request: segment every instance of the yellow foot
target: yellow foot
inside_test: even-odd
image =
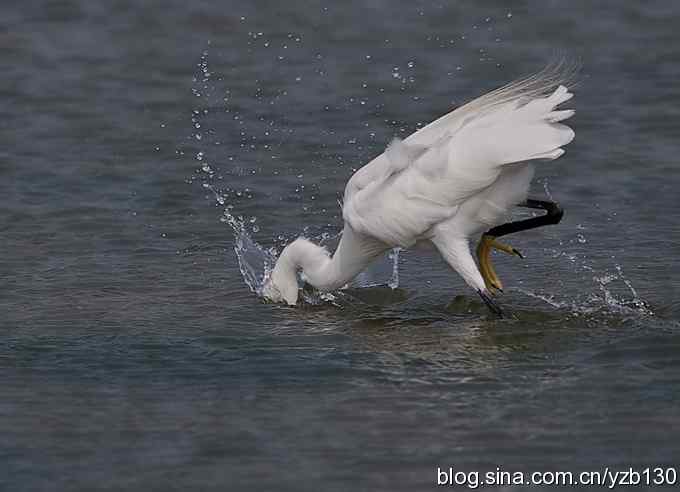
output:
[[[523,258],[522,254],[514,248],[497,240],[494,236],[483,234],[477,248],[477,254],[480,271],[484,279],[487,289],[494,289],[503,292],[503,285],[496,273],[493,267],[490,256],[491,250],[494,249]]]

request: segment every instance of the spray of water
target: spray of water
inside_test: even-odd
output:
[[[194,155],[198,165],[196,176],[200,177],[204,189],[210,192],[215,201],[223,210],[220,220],[229,226],[233,234],[234,242],[234,250],[244,282],[253,293],[261,297],[264,286],[269,278],[279,253],[275,247],[264,247],[253,238],[251,232],[259,232],[259,227],[255,225],[256,216],[247,220],[236,212],[234,205],[228,203],[228,198],[214,184],[216,173],[209,162],[207,146],[211,139],[212,132],[205,120],[209,110],[205,108],[195,108],[192,112],[192,133],[190,138],[199,149]],[[358,277],[350,286],[363,288],[381,285],[387,285],[393,289],[399,286],[399,250],[395,249]],[[198,65],[199,71],[194,80],[193,94],[200,99],[206,98],[214,91],[211,84],[211,74],[208,64],[208,50],[204,50]],[[320,293],[306,285],[299,298],[310,304],[330,303],[337,304],[342,296],[342,292],[328,293]],[[337,239],[339,234],[332,235],[326,232],[315,234],[311,233],[309,227],[304,227],[303,234],[308,238],[321,244]],[[278,236],[278,242],[285,244],[286,238]],[[240,197],[244,193],[236,191],[236,196]],[[389,277],[385,280],[385,271],[389,271]]]
[[[247,220],[235,212],[235,206],[227,203],[228,199],[214,184],[217,175],[209,155],[209,146],[215,133],[206,122],[210,104],[205,107],[197,107],[192,112],[192,132],[189,139],[197,149],[194,156],[199,167],[190,181],[199,178],[204,189],[210,191],[215,201],[223,210],[221,221],[230,227],[234,240],[234,251],[244,282],[253,293],[260,296],[275,264],[279,253],[275,247],[264,247],[253,239],[252,232],[258,232],[259,228],[255,224],[256,216]],[[584,314],[604,310],[620,313],[630,313],[653,314],[650,308],[640,297],[629,280],[625,276],[620,265],[614,264],[614,270],[598,274],[595,267],[586,260],[561,249],[552,254],[566,259],[580,272],[588,272],[593,283],[593,289],[575,299],[560,299],[558,295],[515,289],[527,296],[540,300],[557,309],[566,309],[575,314]],[[399,287],[399,249],[395,248],[359,275],[348,287],[357,288],[367,288],[386,285],[392,289]],[[208,62],[208,48],[202,53],[192,89],[194,96],[200,101],[208,101],[216,92]],[[305,285],[301,293],[301,299],[310,304],[330,303],[340,304],[345,296],[343,292],[321,293]],[[306,227],[302,234],[321,244],[333,241],[339,234],[331,235],[326,232],[314,235]],[[552,198],[547,180],[543,180],[543,186],[546,196]],[[575,240],[581,244],[587,241],[580,229]],[[236,197],[248,195],[249,187],[243,191],[235,191]],[[278,236],[278,246],[285,246],[286,238]],[[627,289],[628,295],[621,294],[621,284]],[[242,115],[236,115],[239,121],[243,120]],[[244,173],[234,172],[243,178]]]
[[[592,289],[586,289],[584,294],[571,298],[562,299],[555,294],[536,292],[520,288],[514,289],[529,297],[540,300],[557,309],[567,310],[576,315],[584,315],[604,311],[619,314],[654,315],[648,303],[643,300],[624,273],[623,268],[620,264],[616,263],[610,268],[602,272],[600,267],[595,266],[588,258],[568,251],[565,244],[561,243],[561,250],[545,250],[554,257],[566,260],[576,273],[586,273],[592,282]],[[573,241],[581,245],[587,243],[585,232],[586,228],[579,224]],[[543,186],[546,196],[553,200],[547,179],[544,179]]]
[[[594,290],[588,292],[583,296],[567,299],[560,299],[557,295],[531,291],[526,289],[518,288],[513,289],[529,297],[540,300],[557,309],[566,310],[575,315],[585,315],[603,311],[618,314],[654,315],[652,309],[638,294],[630,282],[624,275],[620,265],[615,265],[616,273],[606,272],[601,275],[592,276]],[[617,281],[626,286],[630,295],[626,295],[616,292],[612,287]]]

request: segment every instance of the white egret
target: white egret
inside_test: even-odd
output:
[[[263,288],[263,296],[269,300],[294,305],[298,299],[298,271],[305,281],[321,291],[330,291],[343,287],[377,257],[392,247],[408,248],[423,245],[433,245],[447,262],[497,315],[502,311],[490,296],[503,286],[490,263],[489,252],[494,249],[521,256],[517,250],[498,241],[497,236],[559,222],[563,212],[556,203],[537,200],[527,200],[528,188],[534,172],[534,162],[558,159],[564,152],[563,147],[574,139],[574,130],[560,122],[571,117],[575,111],[556,108],[573,97],[565,85],[569,83],[575,71],[561,62],[531,76],[511,83],[478,98],[441,117],[403,140],[394,139],[384,152],[356,172],[345,186],[343,209],[344,228],[339,244],[334,254],[302,237],[287,245],[279,257]],[[501,225],[514,205],[547,210],[547,215]],[[470,252],[469,241],[481,235],[476,264]]]

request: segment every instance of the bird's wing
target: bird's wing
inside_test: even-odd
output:
[[[578,65],[571,63],[567,60],[558,60],[547,66],[540,72],[510,83],[475,99],[437,119],[411,135],[404,140],[405,145],[427,148],[436,144],[448,135],[452,135],[467,124],[509,103],[525,100],[529,100],[545,96],[558,85],[570,85],[578,69]],[[381,178],[390,173],[391,162],[384,153],[378,156],[358,170],[350,179],[345,187],[344,202],[349,201],[354,194],[376,180]]]
[[[444,168],[448,158],[447,151],[447,143],[450,138],[445,139],[429,147],[412,147],[399,140],[394,140],[374,167],[361,176],[356,188],[347,193],[343,206],[343,218],[356,232],[373,237],[390,246],[409,247],[419,239],[421,234],[432,225],[446,219],[454,214],[457,204],[450,200],[457,192],[450,186],[441,187],[442,182],[433,182],[433,176],[421,169],[435,169]]]
[[[366,165],[361,168],[351,177],[346,186],[345,190],[344,201],[347,202],[352,199],[355,193],[367,187],[368,185],[386,181],[390,177],[402,171],[426,152],[429,148],[424,145],[405,145],[400,139],[394,138],[385,151]]]
[[[462,203],[483,191],[495,182],[506,164],[536,159],[554,159],[563,154],[562,146],[570,142],[574,135],[572,129],[558,122],[571,116],[574,111],[557,111],[556,107],[573,96],[562,84],[548,97],[543,96],[546,84],[554,82],[551,78],[518,82],[482,97],[432,123],[402,142],[393,142],[384,153],[356,173],[347,185],[342,217],[357,231],[373,236],[390,245],[410,246],[425,235],[434,225],[452,218]]]

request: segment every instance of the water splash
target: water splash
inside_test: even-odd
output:
[[[602,271],[602,267],[593,263],[584,253],[582,246],[588,242],[586,235],[587,228],[582,224],[577,224],[573,238],[567,241],[560,241],[561,249],[549,249],[545,250],[552,258],[565,259],[575,274],[582,278],[582,282],[592,281],[591,288],[573,298],[561,299],[557,294],[530,291],[520,288],[512,289],[527,296],[541,301],[557,309],[567,310],[576,315],[588,314],[605,311],[620,314],[655,315],[648,303],[644,301],[633,286],[631,281],[625,276],[621,265],[615,262],[613,266]],[[551,192],[548,178],[544,178],[541,183],[545,194],[551,201],[555,201]],[[566,247],[573,246],[577,251],[570,251]]]
[[[609,271],[603,275],[593,277],[593,282],[598,286],[601,295],[599,299],[603,300],[610,309],[623,313],[630,312],[636,312],[641,314],[650,315],[654,314],[649,306],[639,295],[629,279],[626,278],[620,265],[615,264],[615,273]],[[628,290],[629,298],[623,297],[621,294],[617,296],[611,286],[618,280]],[[598,300],[598,296],[594,296],[594,300]]]
[[[520,288],[513,289],[529,297],[540,300],[557,309],[569,310],[573,315],[584,315],[599,312],[606,312],[618,314],[655,315],[649,305],[638,293],[630,281],[624,274],[622,266],[615,262],[613,270],[606,270],[602,273],[598,273],[598,269],[586,260],[577,255],[562,251],[554,256],[566,259],[570,265],[582,271],[590,274],[592,288],[574,298],[566,299],[560,299],[557,295],[530,291]],[[579,243],[586,242],[584,237],[580,232],[575,239]]]
[[[275,247],[266,248],[256,242],[251,236],[243,220],[231,214],[229,210],[225,209],[221,220],[230,226],[234,234],[234,249],[238,262],[240,271],[245,283],[253,293],[261,297],[265,285],[269,278],[278,258],[278,253]],[[387,285],[393,290],[399,287],[399,249],[394,249],[385,256],[391,267],[391,277],[385,281],[367,272],[362,273],[365,283],[359,286],[363,288]],[[342,290],[333,292],[320,292],[305,283],[299,277],[299,283],[304,286],[301,292],[301,298],[305,303],[315,305],[327,303],[339,306],[344,298]],[[311,239],[321,243],[324,239],[317,237]]]
[[[211,108],[221,106],[239,122],[239,127],[246,123],[244,116],[230,112],[229,97],[220,98],[216,95],[223,92],[216,89],[214,80],[221,80],[218,75],[214,75],[209,63],[210,48],[209,44],[201,54],[193,80],[192,93],[201,104],[194,107],[191,114],[191,132],[187,139],[192,143],[190,152],[197,167],[189,182],[199,179],[204,189],[210,191],[215,201],[223,210],[220,220],[228,225],[233,233],[235,254],[243,280],[250,291],[261,297],[264,287],[270,276],[279,254],[276,247],[266,247],[255,241],[252,234],[260,231],[256,217],[245,218],[237,213],[238,201],[241,197],[252,198],[253,185],[226,195],[215,185],[226,174],[243,179],[250,174],[240,171],[232,156],[227,161],[231,168],[227,170],[219,163],[219,156],[215,156],[215,146],[220,143],[215,138],[216,133],[208,118],[213,114]],[[393,250],[360,275],[356,282],[351,282],[351,287],[370,287],[387,285],[393,289],[399,286],[399,250]],[[322,294],[300,280],[302,287],[300,298],[307,304],[341,303],[346,296],[340,291]],[[303,229],[303,235],[314,242],[327,245],[341,235],[324,231],[313,233],[308,226]],[[290,239],[280,235],[272,243],[282,249]],[[229,203],[231,196],[237,203]]]
[[[232,207],[228,206],[223,211],[221,222],[226,223],[230,226],[234,235],[234,248],[242,277],[251,291],[261,297],[263,288],[271,273],[277,258],[277,252],[275,248],[265,248],[257,243],[251,236],[247,229],[246,222],[242,217],[236,217],[231,213]],[[203,187],[213,192],[216,202],[221,205],[225,204],[225,197],[209,183],[204,183]]]
[[[193,80],[192,94],[198,99],[206,102],[206,107],[195,107],[191,114],[191,133],[190,138],[198,148],[193,153],[198,168],[193,178],[200,178],[203,188],[211,192],[215,201],[223,210],[220,221],[230,226],[234,239],[234,248],[240,272],[247,287],[256,295],[261,296],[264,285],[268,279],[278,256],[275,248],[266,248],[257,243],[253,238],[250,231],[257,232],[256,217],[247,220],[233,212],[234,205],[227,203],[227,197],[214,185],[216,174],[212,160],[208,158],[210,144],[216,144],[212,140],[213,131],[206,120],[209,114],[208,108],[211,104],[211,99],[215,92],[211,79],[212,75],[209,65],[209,46],[202,52],[198,66],[198,70]],[[241,191],[233,193],[238,199],[245,194]],[[245,188],[246,196],[250,197],[249,188]]]
[[[234,234],[234,249],[238,262],[240,271],[245,283],[251,291],[259,296],[262,296],[262,290],[267,281],[276,262],[277,257],[275,248],[270,248],[266,249],[253,240],[247,230],[243,221],[238,219],[225,210],[223,216],[223,220],[230,225]]]
[[[398,288],[399,284],[399,257],[401,248],[394,248],[388,253],[388,257],[392,264],[392,275],[387,282],[387,286],[394,290]]]
[[[252,239],[244,223],[225,210],[224,219],[231,226],[235,239],[234,250],[238,260],[241,273],[250,290],[262,298],[262,289],[269,278],[278,257],[278,251],[274,248],[265,248]],[[351,283],[347,287],[369,288],[387,286],[393,290],[399,287],[399,249],[394,249],[378,260]],[[299,277],[299,284],[303,286],[301,293],[301,299],[308,304],[317,305],[328,303],[338,306],[342,304],[346,299],[342,289],[332,292],[320,292],[304,282],[303,278]],[[327,233],[317,236],[311,236],[309,239],[322,245]],[[389,270],[390,276],[385,280],[384,270]]]
[[[535,292],[520,288],[512,289],[529,297],[540,300],[557,309],[566,310],[575,315],[586,315],[601,312],[605,312],[618,314],[655,315],[649,305],[640,297],[630,281],[624,275],[620,265],[615,265],[616,273],[606,272],[601,275],[592,276],[593,290],[571,299],[561,299],[555,294]],[[617,288],[617,283],[624,286],[629,292],[621,292],[622,288]]]

